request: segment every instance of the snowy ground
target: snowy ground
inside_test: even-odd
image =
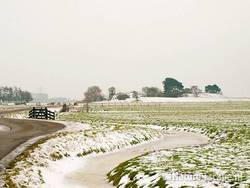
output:
[[[163,108],[156,107],[151,106],[151,112],[149,109],[139,112],[130,111],[117,113],[118,112],[97,113],[93,116],[97,119],[106,119],[109,123],[117,121],[121,123],[128,121],[132,123],[157,124],[162,126],[169,130],[200,132],[211,138],[211,142],[207,145],[202,147],[160,151],[161,152],[154,152],[132,159],[121,164],[109,173],[109,179],[115,185],[121,187],[127,186],[129,187],[134,186],[153,187],[157,186],[168,187],[195,186],[212,187],[242,187],[246,188],[250,186],[250,155],[249,151],[250,145],[250,103],[240,103],[235,103],[190,104],[172,105],[167,105]]]
[[[52,180],[62,187],[73,185],[77,187],[84,185],[89,186],[81,181],[89,175],[83,173],[84,169],[98,169],[104,163],[109,162],[108,158],[114,156],[108,152],[114,153],[122,148],[129,147],[157,139],[165,134],[162,128],[168,131],[185,131],[191,133],[200,133],[206,135],[211,139],[208,145],[197,147],[188,147],[180,149],[170,149],[146,153],[142,152],[130,157],[120,161],[112,165],[103,165],[113,167],[108,174],[109,181],[116,186],[125,187],[139,186],[148,187],[165,187],[169,186],[176,187],[187,186],[224,187],[237,187],[248,188],[250,184],[250,155],[249,151],[250,137],[250,102],[232,102],[216,103],[200,103],[156,105],[133,107],[129,105],[120,107],[114,105],[99,107],[92,113],[68,113],[60,117],[64,120],[83,122],[77,124],[73,123],[65,130],[41,140],[16,158],[10,165],[9,170],[2,175],[3,180],[9,185],[37,187],[56,187]],[[95,168],[94,158],[101,163]],[[101,174],[101,182],[107,181],[103,177],[106,171]],[[109,156],[105,161],[105,156]]]
[[[50,164],[56,161],[67,158],[81,158],[91,154],[93,155],[118,150],[122,148],[134,145],[151,140],[155,140],[163,135],[165,131],[160,131],[156,129],[146,128],[137,128],[132,126],[122,127],[113,127],[108,128],[104,126],[94,127],[86,124],[74,123],[69,123],[66,129],[55,134],[44,137],[29,146],[10,163],[7,167],[9,170],[4,171],[1,176],[2,182],[10,186],[14,185],[18,187],[26,186],[31,187],[41,187],[41,185],[45,183],[43,178],[44,174],[42,173],[45,168],[50,168]]]
[[[3,132],[10,131],[10,128],[6,126],[2,125],[0,125],[0,132]]]
[[[100,187],[105,188],[112,187],[112,185],[107,183],[106,174],[119,164],[127,160],[151,151],[170,148],[189,146],[203,144],[207,143],[207,138],[199,134],[182,132],[170,132],[158,140],[157,140],[144,143],[107,153],[103,154],[94,155],[90,155],[86,157],[81,160],[77,157],[73,158],[69,158],[54,162],[50,163],[49,168],[42,169],[42,174],[46,183],[42,185],[44,188],[61,186],[65,188],[76,187]]]
[[[171,150],[171,157],[165,154],[169,152],[155,152],[138,158],[132,159],[116,167],[109,175],[109,180],[115,185],[130,186],[141,185],[136,183],[143,183],[142,180],[147,180],[143,185],[145,187],[160,185],[169,186],[191,185],[225,187],[250,187],[250,155],[249,151],[250,137],[250,102],[237,102],[227,102],[219,103],[215,102],[207,103],[184,103],[160,105],[146,105],[142,106],[126,105],[109,105],[99,106],[93,113],[87,114],[83,113],[68,115],[65,119],[82,121],[97,124],[119,126],[130,124],[135,126],[142,125],[160,125],[169,130],[199,132],[206,135],[211,138],[211,142],[206,146],[195,148],[188,148],[181,150]],[[184,181],[177,180],[188,175],[198,176],[198,180],[196,179]],[[169,179],[170,174],[177,176],[176,181]],[[126,182],[128,176],[132,179]],[[157,155],[159,160],[154,160]],[[152,160],[143,160],[148,159],[152,158]]]
[[[191,96],[187,97],[171,98],[165,97],[141,97],[139,98],[139,102],[146,103],[184,103],[200,102],[219,102],[238,101],[250,101],[250,98],[236,98],[226,97],[222,95],[218,94],[213,94],[201,93],[199,97],[195,97]],[[117,100],[117,99],[109,101],[105,101],[97,102],[97,104],[100,103],[127,103],[136,102],[135,99],[131,98],[129,98],[125,100]]]
[[[219,102],[236,101],[250,101],[250,99],[243,99],[227,98],[222,96],[220,97],[215,96],[217,97],[190,97],[172,98],[153,98],[155,97],[147,98],[140,98],[141,101],[145,103],[159,103],[180,102],[178,103],[187,102]]]

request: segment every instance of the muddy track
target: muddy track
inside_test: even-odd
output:
[[[48,121],[27,120],[23,120],[11,119],[0,118],[0,124],[9,128],[9,131],[0,131],[0,160],[4,157],[19,146],[28,140],[35,137],[55,132],[64,128],[65,126],[61,124]]]

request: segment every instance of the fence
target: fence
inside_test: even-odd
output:
[[[46,108],[36,108],[34,107],[33,109],[29,111],[29,118],[38,119],[44,119],[55,120],[55,112],[53,112],[49,110]]]

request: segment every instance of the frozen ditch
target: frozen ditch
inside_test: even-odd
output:
[[[94,155],[90,155],[81,159],[82,158],[67,158],[59,161],[53,162],[49,165],[49,168],[42,170],[42,174],[44,178],[45,183],[42,188],[50,188],[59,186],[63,188],[76,187],[74,188],[83,187],[104,187],[102,188],[114,187],[107,182],[106,174],[121,163],[125,161],[138,156],[146,153],[152,151],[164,149],[170,149],[180,147],[191,146],[195,146],[208,143],[207,137],[201,135],[196,133],[186,132],[173,132],[164,136],[160,139],[141,144],[116,151],[105,154]]]
[[[40,142],[33,147],[28,148],[23,156],[21,155],[15,159],[10,170],[3,172],[0,178],[9,184],[13,184],[19,187],[23,186],[32,187],[60,187],[64,188],[69,187],[112,187],[112,185],[107,183],[107,173],[121,163],[132,158],[143,154],[150,151],[188,146],[194,146],[207,143],[207,137],[195,133],[187,132],[166,132],[160,129],[155,128],[148,126],[151,128],[135,127],[127,127],[123,130],[118,129],[104,130],[92,127],[87,124],[65,122],[66,126],[64,129],[50,136],[50,138],[44,142]]]

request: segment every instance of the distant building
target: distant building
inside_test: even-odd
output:
[[[32,93],[32,97],[33,99],[32,103],[47,103],[49,99],[48,94],[44,93]]]
[[[134,92],[133,91],[126,94],[131,98],[134,98]],[[143,94],[139,92],[137,92],[138,98],[143,97]]]
[[[59,97],[55,97],[53,98],[49,98],[48,102],[51,103],[67,103],[71,100],[69,98]]]

